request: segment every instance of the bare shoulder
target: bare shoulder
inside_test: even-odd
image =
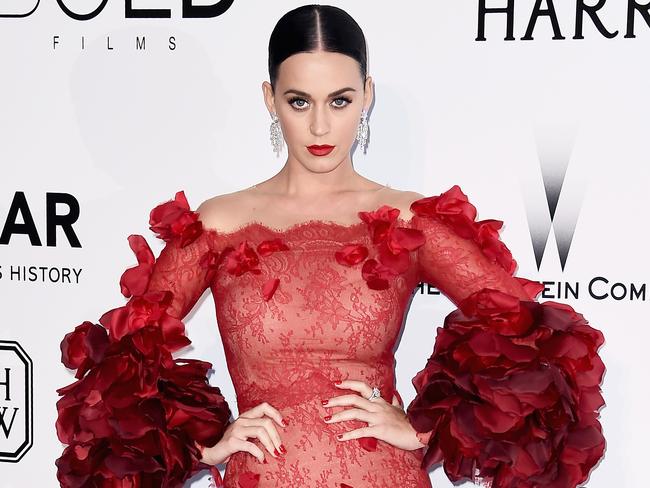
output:
[[[414,191],[391,189],[388,199],[392,202],[390,205],[400,210],[400,216],[407,219],[411,217],[413,213],[410,209],[411,203],[426,196]]]
[[[196,209],[200,219],[206,228],[221,230],[227,232],[238,227],[246,217],[247,213],[247,209],[253,205],[250,194],[245,190],[240,190],[234,192],[218,195],[203,201]]]

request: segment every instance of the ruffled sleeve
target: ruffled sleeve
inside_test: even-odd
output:
[[[191,211],[182,191],[177,193],[174,200],[161,204],[150,212],[150,227],[166,244],[157,259],[141,235],[130,235],[128,241],[138,263],[124,272],[120,281],[121,292],[128,300],[126,304],[102,314],[98,324],[86,321],[64,336],[61,343],[62,361],[65,366],[76,371],[77,381],[56,391],[62,396],[57,403],[58,417],[56,422],[57,436],[67,446],[56,462],[60,486],[146,486],[179,487],[189,478],[202,469],[209,469],[217,482],[222,482],[218,469],[201,462],[203,447],[217,444],[230,421],[231,411],[219,388],[208,384],[206,372],[213,367],[209,362],[186,358],[173,358],[172,353],[190,344],[182,321],[213,280],[220,257],[196,212]]]
[[[604,404],[600,387],[605,368],[597,352],[604,341],[602,333],[590,326],[583,316],[568,305],[550,301],[538,302],[535,297],[544,289],[542,283],[514,276],[518,264],[498,235],[503,222],[496,220],[476,221],[477,211],[456,184],[441,195],[423,198],[411,203],[414,226],[424,234],[424,243],[416,250],[420,281],[434,285],[458,307],[444,318],[444,326],[438,328],[433,353],[422,370],[412,379],[417,395],[407,408],[407,416],[422,443],[428,446],[422,465],[424,469],[441,461],[451,481],[469,481],[493,488],[542,486],[552,488],[574,487],[586,480],[591,469],[603,455],[605,443],[597,413]]]

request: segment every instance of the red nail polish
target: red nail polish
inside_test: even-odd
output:
[[[288,427],[288,422],[284,419],[282,419],[282,425],[286,427],[287,425]]]
[[[324,420],[327,421],[331,420],[332,416],[331,418],[331,415],[328,415],[324,417]]]
[[[343,382],[340,380],[336,381],[334,383],[335,385],[339,385]]]
[[[268,464],[268,462],[266,458],[264,458],[263,462],[264,464]]]
[[[340,440],[341,438],[342,440],[343,435],[341,434],[337,434],[336,438]]]
[[[280,456],[280,454],[277,449],[274,449],[274,453],[276,456]]]
[[[287,451],[283,444],[280,445],[280,450],[283,454],[287,452]]]
[[[328,400],[321,400],[322,405],[326,405],[328,404]]]

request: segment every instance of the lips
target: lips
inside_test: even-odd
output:
[[[323,156],[328,154],[333,150],[335,146],[329,145],[311,145],[307,147],[307,148],[311,154],[318,156]]]

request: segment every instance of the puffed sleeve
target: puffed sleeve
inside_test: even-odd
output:
[[[172,237],[167,241],[155,262],[151,275],[147,291],[171,291],[171,300],[165,312],[183,321],[210,284],[214,270],[210,267],[201,265],[201,260],[204,256],[208,256],[211,251],[210,239],[208,233],[200,233],[191,243],[183,245],[181,237]]]
[[[604,404],[600,388],[604,367],[597,350],[604,342],[602,333],[590,326],[583,316],[568,305],[550,301],[540,302],[535,298],[543,289],[542,283],[514,276],[518,264],[498,235],[503,221],[493,220],[476,221],[477,210],[457,185],[439,195],[421,198],[411,204],[414,227],[423,233],[423,244],[416,249],[419,281],[434,285],[458,307],[445,317],[443,327],[438,327],[433,353],[422,370],[412,379],[417,395],[407,408],[407,417],[427,450],[422,463],[423,469],[442,461],[446,475],[453,481],[470,481],[493,488],[542,486],[561,488],[574,487],[586,480],[591,469],[603,455],[605,443],[597,412]]]
[[[65,366],[76,371],[77,381],[58,390],[56,430],[60,441],[67,445],[56,462],[58,479],[62,487],[112,485],[179,487],[189,478],[202,469],[209,469],[217,482],[222,480],[217,468],[201,462],[203,446],[212,446],[220,440],[229,422],[231,411],[219,388],[208,384],[207,373],[213,365],[197,359],[173,358],[172,353],[190,344],[183,320],[213,280],[220,257],[213,234],[206,232],[196,212],[191,211],[182,191],[177,193],[174,200],[163,203],[150,212],[150,227],[166,243],[156,259],[143,236],[133,234],[127,238],[139,264],[126,270],[120,280],[121,293],[129,300],[125,305],[108,311],[100,317],[99,324],[86,321],[64,336],[61,343],[62,361]]]

